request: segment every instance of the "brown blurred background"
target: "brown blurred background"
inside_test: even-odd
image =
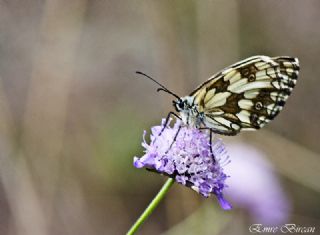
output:
[[[320,51],[320,2],[316,0],[304,1],[253,1],[184,0],[166,1],[43,0],[9,1],[2,0],[0,7],[0,234],[36,235],[59,234],[124,234],[163,184],[164,177],[142,170],[135,169],[132,164],[133,155],[142,156],[141,142],[143,130],[158,124],[171,108],[171,96],[157,93],[155,85],[134,73],[138,69],[151,75],[180,95],[186,95],[197,85],[222,68],[251,55],[263,54],[273,56],[284,55],[295,56],[300,59],[301,71],[298,83],[285,108],[278,118],[261,131],[224,139],[227,143],[242,142],[256,147],[266,154],[292,204],[288,222],[308,226],[316,226],[320,232],[320,155],[319,133],[320,105],[319,59]],[[205,199],[188,189],[175,184],[167,198],[143,226],[138,234],[248,234],[248,226],[252,221],[245,209],[237,208],[229,212],[222,211],[214,199]],[[203,226],[208,230],[198,230]]]

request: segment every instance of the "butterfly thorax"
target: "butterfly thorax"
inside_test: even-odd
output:
[[[199,128],[203,126],[204,120],[204,114],[201,110],[201,109],[198,105],[194,103],[194,97],[190,96],[185,96],[176,101],[173,102],[176,110],[179,113],[183,123],[188,126]]]

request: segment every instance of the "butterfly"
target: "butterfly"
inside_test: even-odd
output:
[[[297,58],[285,56],[273,57],[259,55],[253,56],[229,66],[212,76],[194,90],[187,96],[181,97],[172,92],[154,79],[147,75],[141,72],[136,73],[146,76],[160,86],[157,91],[161,90],[170,94],[177,99],[173,101],[173,105],[177,113],[171,112],[167,115],[166,124],[172,115],[182,120],[183,124],[189,126],[202,129],[208,129],[212,132],[224,135],[235,135],[244,130],[256,130],[261,128],[270,121],[275,118],[282,109],[296,84],[299,72],[299,62]]]

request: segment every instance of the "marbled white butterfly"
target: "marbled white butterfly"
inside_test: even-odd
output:
[[[199,128],[208,129],[212,132],[225,135],[235,135],[244,130],[256,130],[262,127],[276,116],[282,109],[285,103],[296,83],[299,71],[299,62],[297,58],[282,56],[278,57],[258,56],[253,56],[232,65],[215,74],[193,91],[188,96],[180,97],[149,76],[141,72],[136,73],[142,74],[161,86],[158,91],[162,90],[178,98],[172,102],[178,114],[170,112],[167,117],[166,125],[171,115],[173,115],[182,120],[183,124]]]

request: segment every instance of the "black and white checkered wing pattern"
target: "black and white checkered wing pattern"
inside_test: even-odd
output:
[[[228,135],[235,135],[242,130],[252,130],[259,129],[275,117],[282,109],[285,103],[296,83],[299,71],[299,62],[297,58],[287,57],[284,56],[280,57],[254,56],[230,66],[213,76],[191,93],[200,111],[204,112],[205,116],[204,125],[209,128],[218,133]]]

